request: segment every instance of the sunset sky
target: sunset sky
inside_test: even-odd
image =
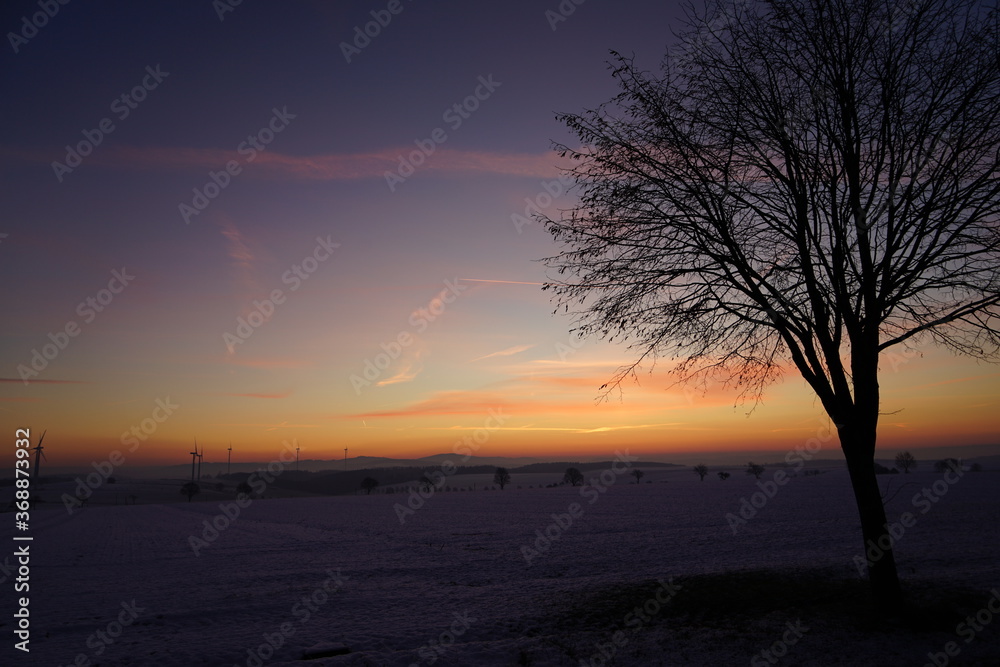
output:
[[[600,402],[600,387],[634,356],[625,346],[571,336],[572,317],[554,313],[542,258],[560,251],[542,227],[517,221],[531,203],[551,212],[574,205],[574,197],[562,193],[553,141],[573,141],[553,116],[594,107],[617,92],[607,67],[610,49],[633,54],[645,68],[656,68],[679,26],[676,3],[592,0],[561,16],[558,2],[245,2],[223,12],[226,0],[114,4],[70,2],[36,28],[26,26],[39,4],[17,0],[2,9],[0,250],[2,329],[0,333],[0,422],[11,441],[15,428],[47,429],[46,450],[51,466],[86,464],[121,449],[130,464],[185,463],[196,437],[210,461],[223,460],[231,440],[236,460],[267,460],[294,438],[306,459],[366,456],[416,457],[452,451],[453,443],[480,430],[482,456],[611,457],[617,448],[663,459],[688,451],[784,452],[823,431],[828,421],[804,382],[792,371],[753,411],[721,386],[702,391],[670,387],[669,360]],[[930,346],[883,359],[882,448],[1000,444],[1000,367],[967,361]],[[134,426],[142,436],[131,452],[124,444]]]

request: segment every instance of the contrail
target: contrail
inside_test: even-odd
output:
[[[504,284],[511,284],[534,285],[545,285],[548,283],[530,282],[499,280],[479,279],[459,278],[459,280],[474,282],[499,283]]]

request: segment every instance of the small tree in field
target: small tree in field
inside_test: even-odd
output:
[[[633,469],[632,474],[636,479],[636,484],[640,484],[640,478],[644,476],[644,472],[638,469]]]
[[[581,484],[584,480],[583,474],[576,468],[572,467],[565,470],[563,481],[570,484],[575,487]]]
[[[367,477],[362,480],[361,484],[361,488],[366,491],[366,495],[370,495],[373,490],[379,486],[379,482],[371,477]]]
[[[765,469],[763,465],[757,464],[749,462],[746,470],[746,474],[755,476],[755,478],[759,480]]]
[[[434,481],[432,480],[428,474],[422,474],[419,480],[419,484],[423,490],[427,493],[434,489],[436,485]]]
[[[958,471],[962,469],[962,461],[951,457],[935,462],[933,467],[936,473],[943,473],[949,470]]]
[[[723,471],[719,471],[718,475],[721,481],[725,481],[726,480],[731,476],[730,473]]]
[[[192,498],[200,492],[200,486],[195,482],[187,482],[182,486],[180,491],[182,495],[186,495],[190,503]]]
[[[700,464],[693,467],[693,472],[700,476],[700,481],[704,481],[704,479],[710,471],[707,466],[703,464]]]
[[[494,477],[494,483],[500,487],[502,491],[506,485],[510,483],[511,479],[511,475],[507,469],[503,467],[498,467],[495,472]]]
[[[917,467],[917,462],[914,456],[908,451],[898,452],[895,458],[896,465],[905,473],[909,473],[910,469]]]
[[[244,496],[248,498],[252,497],[253,489],[250,484],[246,481],[242,481],[237,485],[236,490],[237,496]]]

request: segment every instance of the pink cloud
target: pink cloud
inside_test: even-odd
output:
[[[143,169],[224,169],[227,162],[234,160],[247,172],[263,176],[304,180],[346,180],[362,178],[382,178],[387,171],[396,171],[400,158],[418,149],[411,145],[370,152],[349,154],[335,153],[306,156],[288,155],[270,151],[260,152],[250,164],[237,151],[211,148],[110,146],[88,157],[87,164],[116,168]],[[539,178],[551,178],[559,175],[558,165],[567,162],[554,152],[534,153],[500,153],[439,148],[418,168],[422,170],[455,173],[486,173]],[[28,151],[0,148],[0,155],[28,162],[48,164],[52,158],[51,151]]]

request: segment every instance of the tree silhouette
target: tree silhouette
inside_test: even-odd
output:
[[[366,494],[370,495],[373,490],[379,486],[379,482],[371,477],[365,477],[361,483],[361,488],[366,491]]]
[[[961,460],[949,457],[935,462],[933,467],[936,473],[943,473],[949,470],[961,470],[962,466]]]
[[[725,481],[726,480],[731,476],[730,473],[723,471],[719,471],[718,475],[721,481]]]
[[[746,470],[746,474],[755,476],[755,478],[759,480],[765,469],[763,465],[757,464],[749,462]]]
[[[700,481],[704,481],[705,475],[706,477],[709,471],[707,466],[703,464],[700,464],[693,467],[693,472],[700,476]]]
[[[581,484],[585,480],[582,474],[576,467],[570,467],[565,471],[563,481],[570,484],[575,487]]]
[[[717,378],[731,382],[743,399],[755,402],[784,369],[795,368],[815,392],[837,430],[858,508],[864,543],[892,543],[873,465],[880,405],[878,356],[890,348],[931,341],[976,358],[995,358],[1000,344],[1000,191],[1000,75],[996,11],[973,0],[791,0],[757,3],[720,0],[689,16],[682,59],[665,58],[660,74],[642,71],[631,59],[614,54],[613,74],[622,91],[609,102],[585,113],[558,116],[578,138],[575,147],[555,146],[569,159],[580,203],[555,218],[536,216],[565,248],[546,263],[568,277],[546,287],[556,292],[557,309],[586,304],[577,314],[576,333],[628,341],[638,357],[601,388],[611,391],[643,364],[664,356],[674,359],[678,382]],[[870,584],[879,603],[895,607],[902,595],[891,548],[868,562]]]
[[[494,483],[498,485],[502,491],[511,480],[511,476],[508,470],[503,467],[498,467],[495,472],[494,477]]]
[[[253,490],[251,486],[247,481],[243,481],[238,484],[236,488],[237,496],[242,495],[247,497],[251,497],[253,493]]]
[[[427,473],[421,475],[419,482],[424,491],[429,493],[436,486],[434,482]]]
[[[636,479],[636,484],[640,484],[640,478],[644,476],[644,472],[638,469],[633,469],[632,474]]]
[[[192,498],[200,492],[200,486],[195,482],[187,482],[180,488],[180,493],[187,496],[189,502],[191,502]]]
[[[905,473],[909,473],[910,469],[917,467],[917,462],[914,456],[908,451],[898,452],[895,458],[896,465]]]

